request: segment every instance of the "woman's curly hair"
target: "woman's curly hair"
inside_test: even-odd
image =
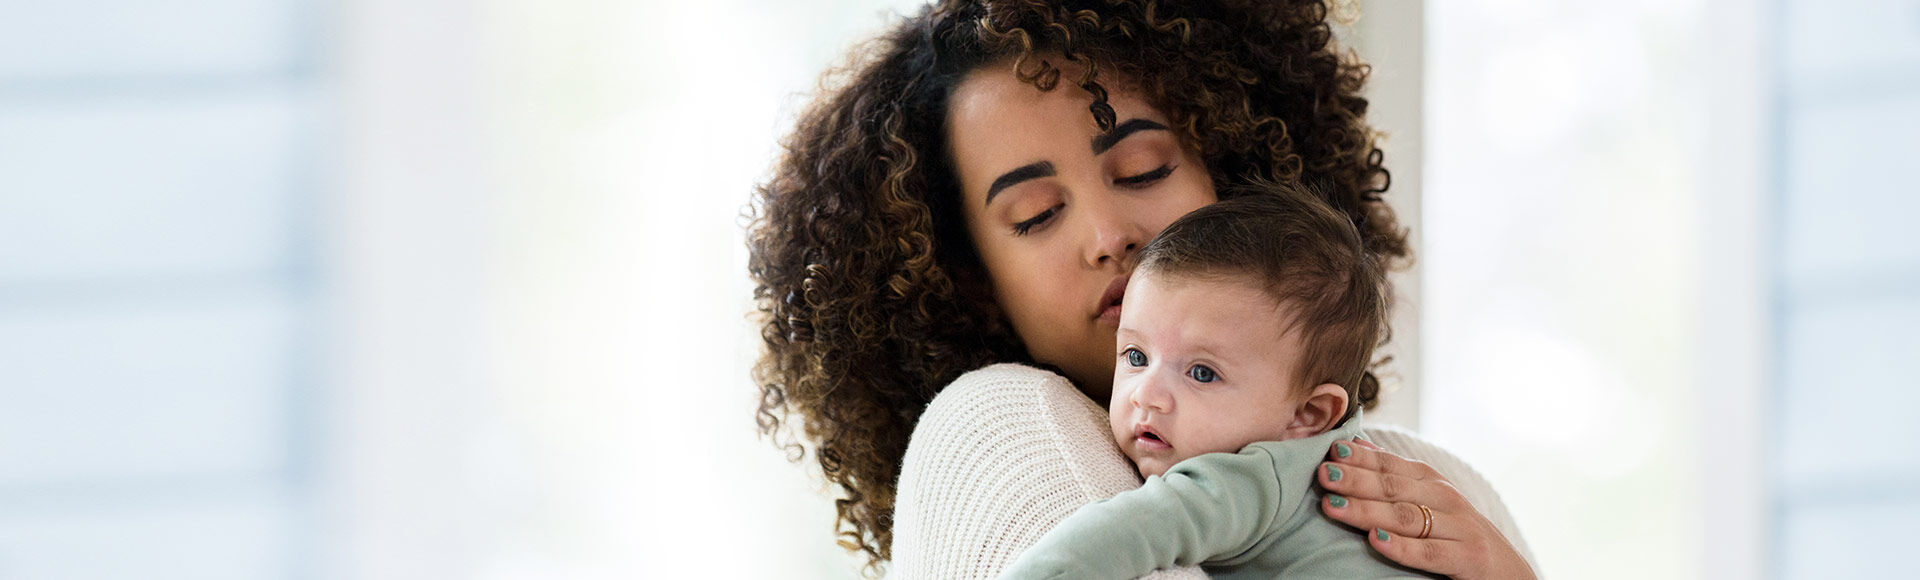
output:
[[[823,83],[825,92],[799,118],[770,179],[760,186],[750,212],[750,267],[765,348],[753,372],[760,389],[758,428],[799,461],[810,447],[826,479],[839,488],[837,531],[844,547],[865,552],[872,571],[890,556],[895,484],[913,425],[940,389],[963,373],[995,362],[1033,362],[996,303],[985,271],[961,221],[960,193],[946,144],[946,101],[965,74],[984,66],[1007,66],[1042,90],[1054,90],[1063,78],[1053,58],[1080,65],[1070,83],[1092,94],[1089,112],[1104,130],[1113,123],[1105,86],[1126,87],[1169,116],[1184,144],[1198,150],[1223,196],[1254,180],[1304,183],[1356,222],[1369,254],[1389,268],[1409,255],[1405,234],[1381,196],[1390,182],[1360,93],[1369,69],[1336,46],[1323,1],[946,0],[927,7],[857,53],[855,61]],[[1378,391],[1370,373],[1359,398],[1370,407]]]

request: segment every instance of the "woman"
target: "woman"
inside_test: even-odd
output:
[[[761,188],[749,243],[766,348],[755,374],[763,392],[758,415],[761,431],[774,436],[796,419],[804,443],[786,442],[795,455],[810,446],[827,479],[843,492],[837,503],[842,544],[904,575],[990,575],[1067,511],[1138,481],[1112,447],[1087,444],[1105,422],[1093,401],[1107,401],[1114,358],[1114,327],[1134,252],[1174,219],[1215,199],[1222,186],[1257,179],[1308,182],[1356,222],[1373,257],[1390,267],[1409,257],[1405,237],[1382,198],[1388,179],[1359,95],[1366,68],[1340,58],[1321,2],[952,1],[932,5],[887,34],[800,118],[773,177]],[[1362,530],[1399,530],[1394,543],[1371,540],[1384,556],[1411,567],[1463,578],[1531,576],[1503,507],[1471,470],[1409,434],[1381,432],[1390,452],[1373,450],[1340,459],[1347,477],[1320,483],[1352,503],[1322,506],[1329,516]],[[1011,452],[1036,441],[1051,447],[1018,456],[1031,467],[1007,472]],[[1369,374],[1360,399],[1371,408],[1378,388]],[[1416,506],[1432,508],[1429,525]]]

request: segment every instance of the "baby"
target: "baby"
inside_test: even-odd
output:
[[[1332,443],[1358,437],[1356,388],[1376,386],[1367,372],[1375,345],[1382,341],[1389,304],[1381,292],[1383,268],[1366,255],[1352,222],[1322,201],[1292,186],[1268,184],[1182,217],[1142,249],[1139,265],[1128,284],[1118,331],[1110,420],[1116,442],[1147,479],[1142,487],[1081,508],[1040,539],[1002,574],[1007,578],[1130,578],[1167,566],[1201,564],[1213,577],[1423,577],[1419,572],[1399,567],[1370,550],[1364,537],[1325,517],[1318,509],[1321,494],[1310,482]]]

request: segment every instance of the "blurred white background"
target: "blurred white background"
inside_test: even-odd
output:
[[[755,436],[749,366],[756,353],[740,214],[822,71],[918,2],[285,0],[0,2],[0,270],[0,579],[852,577],[856,561],[834,545],[832,507],[816,476]],[[1920,507],[1920,387],[1902,365],[1920,358],[1919,189],[1898,172],[1920,149],[1920,1],[1690,0],[1633,1],[1375,0],[1342,33],[1375,64],[1373,118],[1386,133],[1394,196],[1422,243],[1396,328],[1399,385],[1386,418],[1413,425],[1476,465],[1502,491],[1549,578],[1825,578],[1889,575]]]

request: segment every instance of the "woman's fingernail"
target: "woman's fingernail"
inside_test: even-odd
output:
[[[1344,443],[1337,443],[1335,446],[1337,456],[1341,458],[1346,458],[1351,456],[1351,450],[1349,446]]]
[[[1388,533],[1383,529],[1376,529],[1375,532],[1377,539],[1383,542],[1386,542],[1390,540]]]
[[[1328,481],[1338,481],[1342,478],[1342,473],[1338,466],[1328,465]]]
[[[1329,494],[1329,504],[1335,508],[1345,508],[1348,504],[1348,500],[1342,496]]]

